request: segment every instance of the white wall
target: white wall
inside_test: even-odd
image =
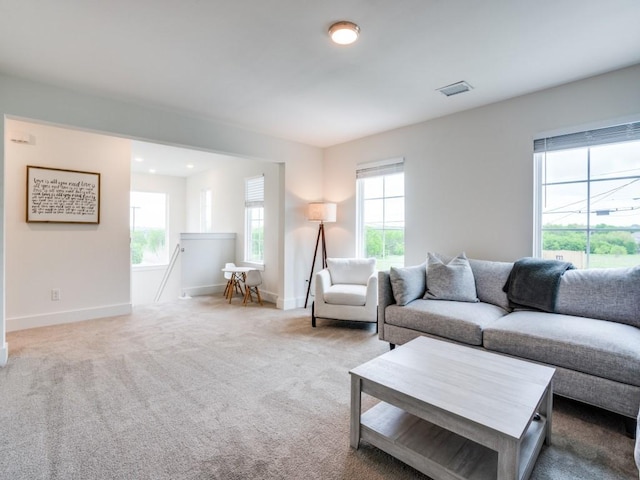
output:
[[[131,190],[145,192],[164,193],[168,195],[169,218],[168,261],[170,258],[180,240],[180,233],[185,232],[187,207],[186,206],[186,178],[182,177],[135,173],[131,174]],[[132,267],[131,284],[131,298],[133,306],[153,303],[163,277],[166,271],[167,265],[162,266]],[[159,301],[171,301],[177,299],[180,295],[180,256],[171,273]]]
[[[11,118],[26,118],[121,136],[282,163],[280,178],[285,183],[281,195],[279,259],[278,306],[287,308],[303,304],[317,226],[306,221],[304,214],[307,202],[323,199],[339,202],[338,222],[327,226],[327,239],[330,256],[353,255],[355,250],[355,165],[360,162],[397,157],[405,157],[407,208],[406,263],[420,263],[428,250],[456,253],[464,249],[473,257],[509,260],[532,253],[532,139],[542,133],[580,129],[618,119],[637,120],[640,114],[640,65],[630,68],[363,139],[327,149],[324,153],[319,149],[152,107],[137,105],[0,75],[0,113]],[[0,322],[0,364],[6,361],[6,282],[2,276],[2,318]],[[7,195],[8,178],[2,178],[2,243],[6,242],[4,224],[13,206]],[[26,258],[27,253],[6,244],[0,265],[4,272],[8,257]],[[3,125],[0,172],[4,171],[6,143]],[[116,182],[129,182],[128,158],[126,171]],[[127,268],[118,267],[117,276],[130,274]]]
[[[190,176],[187,180],[187,208],[188,214],[187,227],[189,232],[198,232],[200,227],[199,214],[200,193],[202,189],[210,188],[212,192],[213,217],[212,222],[212,232],[236,233],[236,254],[235,263],[240,266],[244,261],[244,240],[245,224],[244,201],[246,178],[263,174],[265,178],[265,253],[262,290],[269,301],[277,301],[280,295],[278,281],[280,277],[279,264],[283,261],[278,247],[282,239],[280,216],[283,208],[280,198],[281,182],[279,170],[285,166],[276,163],[238,158],[216,161],[214,167],[204,173]]]
[[[355,254],[355,170],[358,163],[398,157],[405,157],[406,248],[405,263],[411,265],[423,262],[428,250],[455,255],[464,250],[470,257],[500,260],[512,260],[532,254],[533,224],[533,139],[550,132],[564,132],[640,118],[640,65],[614,72],[377,135],[330,148],[325,151],[324,190],[326,199],[338,202],[338,223],[327,225],[327,241],[330,255],[347,256]]]
[[[18,329],[130,312],[128,221],[129,200],[130,140],[8,119],[6,137],[10,138],[13,132],[23,132],[31,138],[29,145],[5,141],[5,199],[7,207],[5,213],[6,251],[11,253],[5,260],[7,330]],[[43,223],[27,223],[25,218],[26,204],[26,165],[95,172],[101,173],[100,221],[98,225]],[[51,292],[55,288],[60,289],[61,301],[52,301]]]
[[[217,122],[155,107],[129,103],[0,74],[0,114],[7,118],[29,119],[135,139],[180,146],[243,157],[283,163],[286,167],[280,178],[284,180],[284,190],[281,194],[282,204],[280,215],[281,239],[279,261],[277,267],[280,271],[277,291],[279,307],[288,308],[304,304],[305,278],[310,267],[315,231],[303,216],[306,203],[322,197],[322,153],[321,149],[244,130]],[[6,362],[8,348],[6,343],[5,286],[4,276],[0,280],[0,313],[0,366]],[[4,271],[6,259],[10,256],[21,257],[24,253],[6,249],[5,232],[2,226],[0,237],[5,248],[0,259],[0,269]],[[5,152],[4,123],[1,124],[2,143],[0,147],[0,173],[4,170]],[[3,207],[0,211],[0,225],[4,225],[6,205],[3,192]],[[7,185],[4,177],[0,182],[3,188]],[[130,271],[127,264],[126,275]]]

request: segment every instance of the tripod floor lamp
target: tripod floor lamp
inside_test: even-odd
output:
[[[317,255],[319,245],[321,244],[322,268],[326,268],[327,264],[326,260],[327,258],[324,224],[336,221],[336,204],[325,202],[314,202],[308,204],[307,213],[307,220],[312,221],[319,222],[318,232],[314,252],[308,284],[307,292],[304,306],[306,309],[310,292]]]

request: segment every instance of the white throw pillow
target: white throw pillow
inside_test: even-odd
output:
[[[437,254],[428,253],[427,267],[426,272],[426,286],[427,290],[424,299],[457,301],[470,302],[478,302],[474,276],[472,270],[464,252],[463,252],[448,263],[444,264]]]
[[[327,267],[330,273],[332,284],[357,284],[362,285],[367,284],[368,279],[375,271],[376,262],[375,258],[366,259],[344,258],[327,258]]]

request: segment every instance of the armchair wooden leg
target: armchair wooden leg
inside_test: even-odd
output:
[[[311,316],[312,322],[312,327],[315,328],[316,326],[315,307],[315,302],[312,302]]]

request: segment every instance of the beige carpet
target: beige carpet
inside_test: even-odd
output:
[[[10,354],[8,365],[0,371],[0,478],[15,479],[410,479],[426,477],[365,443],[357,452],[349,447],[349,369],[389,350],[387,344],[379,341],[372,326],[318,320],[318,329],[311,328],[308,309],[283,312],[270,307],[228,305],[218,297],[201,297],[136,309],[134,315],[12,333],[8,335]],[[618,416],[556,398],[554,413],[554,446],[543,448],[532,479],[638,479],[633,460],[633,441],[624,435],[624,427]],[[365,407],[374,401],[367,397]]]

